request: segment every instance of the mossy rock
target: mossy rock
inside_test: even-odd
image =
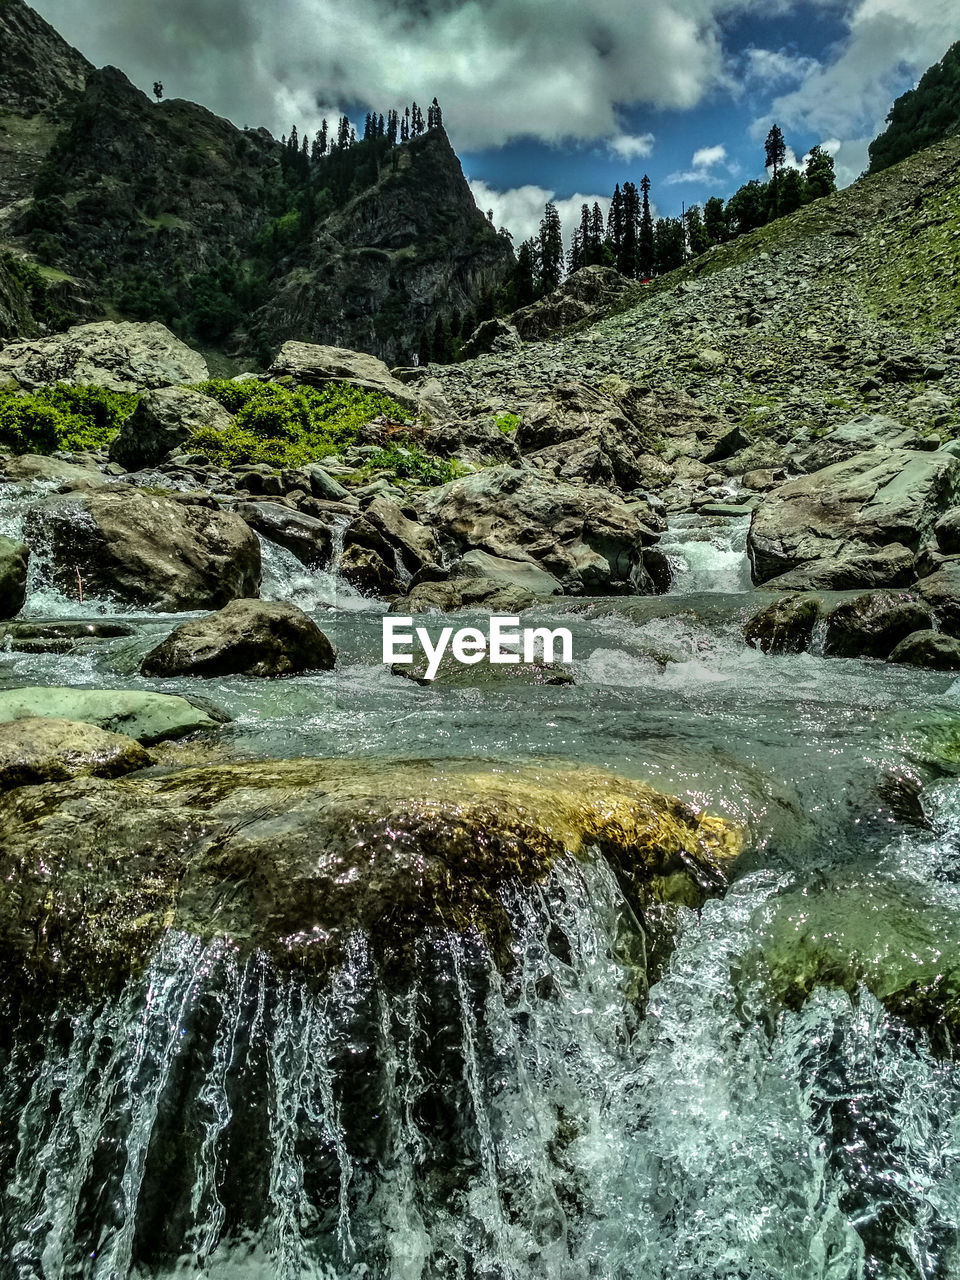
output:
[[[94,779],[23,789],[0,797],[0,968],[7,987],[46,996],[112,988],[145,966],[167,928],[175,928],[206,939],[227,938],[241,955],[263,950],[282,968],[297,970],[319,981],[339,964],[351,935],[364,931],[388,980],[401,980],[414,964],[413,944],[430,930],[480,931],[503,968],[512,962],[506,892],[542,880],[559,858],[606,856],[634,907],[667,901],[699,902],[724,888],[726,864],[740,851],[739,831],[647,786],[598,769],[542,764],[511,768],[483,762],[292,760],[248,762],[142,774],[116,781]]]
[[[744,627],[744,638],[750,646],[769,654],[796,654],[806,651],[810,644],[815,627],[821,616],[821,607],[817,598],[799,594],[783,597],[761,610],[750,618]]]

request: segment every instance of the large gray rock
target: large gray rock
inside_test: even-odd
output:
[[[51,496],[28,509],[24,534],[34,550],[43,549],[51,564],[53,583],[66,594],[76,594],[78,571],[86,596],[99,596],[145,608],[173,612],[219,607],[236,598],[258,595],[261,569],[259,541],[238,515],[187,503],[122,484],[105,489]]]
[[[744,638],[750,646],[768,654],[795,654],[805,652],[809,647],[815,628],[821,617],[821,607],[818,599],[808,596],[794,595],[779,599],[759,611],[750,618],[744,628]]]
[[[41,717],[88,723],[108,731],[125,735],[147,745],[170,739],[177,739],[198,731],[218,729],[229,717],[210,706],[200,707],[180,696],[137,690],[104,690],[62,687],[25,687],[0,691],[0,724]]]
[[[494,467],[426,492],[418,500],[425,521],[433,527],[449,559],[476,549],[507,560],[533,561],[558,580],[568,594],[650,593],[653,586],[643,565],[643,546],[648,534],[634,513],[604,489],[551,482],[531,469]]]
[[[536,341],[562,329],[601,316],[606,310],[640,291],[637,283],[609,267],[591,266],[582,269],[567,277],[561,286],[539,301],[517,311],[511,315],[510,322],[524,341]]]
[[[862,415],[838,427],[795,456],[793,462],[795,469],[809,473],[818,471],[826,467],[880,447],[901,447],[914,436],[914,432],[895,420],[883,415]]]
[[[922,630],[910,634],[899,643],[889,655],[889,662],[939,670],[960,671],[960,641],[954,638],[933,630]]]
[[[237,505],[237,514],[256,532],[290,551],[305,565],[312,568],[329,565],[333,544],[333,524],[278,503],[266,502],[250,502]]]
[[[882,587],[906,587],[912,585],[916,578],[914,553],[900,544],[893,544],[870,551],[857,549],[857,544],[839,546],[834,557],[828,556],[802,565],[763,584],[766,588],[794,591],[861,590]]]
[[[289,341],[282,346],[269,370],[269,375],[273,380],[288,377],[298,384],[322,386],[332,382],[342,382],[386,395],[409,412],[416,413],[419,407],[419,395],[397,379],[383,362],[372,355],[342,348]]]
[[[886,659],[897,645],[912,633],[929,629],[932,625],[932,611],[914,595],[902,592],[874,591],[840,604],[828,615],[823,649],[827,656]]]
[[[765,496],[753,516],[748,543],[755,581],[762,584],[808,565],[875,553],[879,549],[898,543],[914,552],[928,539],[941,515],[954,504],[960,489],[960,460],[942,452],[924,453],[901,449],[876,449],[783,484]],[[850,585],[886,585],[851,581]]]
[[[960,508],[954,508],[947,512],[937,523],[934,530],[938,548],[942,554],[948,556],[960,553]]]
[[[110,458],[131,471],[158,464],[177,448],[190,446],[197,429],[208,428],[224,433],[231,425],[234,419],[218,402],[210,397],[184,387],[168,387],[145,393],[133,413],[122,424],[110,447]]]
[[[462,354],[465,359],[472,359],[480,355],[492,352],[509,353],[517,351],[521,345],[521,338],[515,326],[499,317],[480,323],[463,345]]]
[[[184,344],[161,323],[116,322],[102,321],[73,327],[63,333],[11,344],[0,350],[0,382],[12,379],[28,391],[59,382],[100,385],[114,391],[134,392],[205,380],[209,375],[205,359]]]
[[[554,576],[546,572],[533,561],[521,561],[497,557],[481,550],[471,550],[461,557],[451,568],[451,576],[454,581],[464,578],[481,579],[507,587],[518,587],[537,595],[554,595],[563,594],[563,586]]]
[[[26,598],[29,549],[25,544],[0,535],[0,619],[8,619],[17,615],[23,607]]]
[[[938,623],[942,630],[949,635],[960,638],[960,563],[946,563],[932,574],[920,580],[917,589],[924,602],[933,609]]]
[[[151,763],[150,756],[140,743],[128,736],[107,731],[91,724],[50,717],[33,717],[0,724],[0,790],[86,776],[113,778],[146,767]]]
[[[639,460],[646,446],[636,428],[614,401],[591,388],[574,383],[559,385],[545,398],[526,409],[516,433],[516,444],[522,455],[529,456],[541,467],[546,467],[560,480],[600,485],[612,489],[632,490],[642,483],[644,471]]]
[[[212,615],[185,622],[144,658],[141,667],[142,675],[166,678],[185,675],[212,677],[239,674],[255,677],[286,676],[314,670],[329,670],[334,666],[336,654],[331,643],[312,619],[292,604],[254,600],[236,600]]]

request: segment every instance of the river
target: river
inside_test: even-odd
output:
[[[420,941],[415,982],[383,982],[361,936],[325,991],[273,973],[262,956],[239,962],[229,946],[170,932],[146,974],[97,1007],[63,1008],[39,1044],[0,1037],[0,1161],[4,1274],[12,1280],[138,1280],[201,1276],[225,1280],[864,1280],[960,1279],[960,1075],[949,1043],[898,1020],[868,988],[815,984],[803,1002],[770,1001],[748,975],[773,905],[803,899],[828,919],[833,904],[885,903],[892,938],[918,902],[944,955],[960,945],[960,795],[945,740],[960,740],[960,682],[949,675],[818,655],[768,657],[744,646],[742,622],[770,597],[749,587],[744,520],[684,517],[663,538],[677,575],[669,596],[556,601],[523,620],[569,626],[574,638],[573,684],[413,683],[380,664],[381,604],[362,599],[328,574],[309,574],[282,550],[267,548],[264,593],[310,610],[339,649],[336,671],[285,680],[142,681],[138,661],[173,625],[173,617],[124,613],[135,634],[101,641],[79,656],[0,652],[0,683],[170,690],[209,698],[232,716],[223,738],[241,756],[410,757],[589,763],[644,780],[743,826],[749,838],[726,895],[680,913],[673,946],[645,992],[624,940],[630,912],[604,863],[563,862],[536,889],[508,894],[518,963],[503,974],[476,937],[438,934]],[[110,606],[55,597],[36,565],[25,619],[110,615]],[[16,531],[17,501],[7,499],[4,530]]]

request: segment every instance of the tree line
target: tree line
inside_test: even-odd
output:
[[[581,205],[579,222],[572,231],[569,250],[565,255],[563,228],[555,203],[547,203],[538,234],[519,245],[511,290],[516,307],[530,304],[559,286],[565,275],[591,265],[610,266],[631,279],[646,280],[674,269],[707,250],[760,227],[836,190],[833,158],[818,145],[811,150],[802,171],[786,164],[787,148],[783,132],[774,124],[766,138],[764,155],[769,181],[750,180],[726,200],[716,196],[685,209],[681,217],[652,217],[650,180],[645,174],[638,184],[628,181],[615,186],[606,220],[598,203]]]

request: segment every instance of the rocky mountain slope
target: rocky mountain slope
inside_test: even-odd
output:
[[[154,103],[115,68],[96,70],[20,0],[5,0],[0,13],[0,244],[36,261],[62,309],[78,318],[116,316],[164,321],[200,343],[267,355],[289,337],[347,344],[398,362],[416,351],[421,330],[438,315],[475,307],[483,292],[496,288],[512,264],[512,249],[477,209],[448,139],[439,127],[392,149],[366,142],[316,163],[308,175],[291,176],[283,147],[264,130],[239,129],[196,104],[175,100]]]

